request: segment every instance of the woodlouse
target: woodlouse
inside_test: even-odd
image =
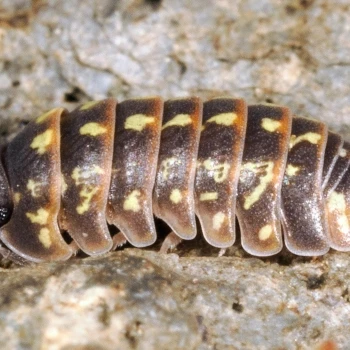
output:
[[[88,103],[69,113],[61,108],[53,109],[32,122],[3,149],[3,164],[0,169],[0,209],[3,225],[0,230],[1,241],[13,253],[31,262],[67,260],[74,252],[73,246],[66,243],[61,234],[61,230],[67,231],[77,246],[89,255],[100,255],[127,241],[138,248],[154,244],[156,236],[153,214],[167,223],[173,231],[163,243],[163,251],[180,239],[193,239],[196,235],[195,214],[199,219],[207,243],[219,248],[227,248],[235,242],[235,215],[239,220],[243,249],[256,256],[268,256],[278,253],[283,246],[282,227],[287,248],[297,255],[315,256],[324,254],[331,248],[343,251],[350,251],[350,145],[339,135],[329,131],[323,122],[292,116],[288,108],[272,105],[255,105],[247,107],[243,99],[218,98],[203,102],[195,97],[163,101],[158,97],[125,100],[119,104],[113,99]],[[109,232],[107,222],[121,231],[112,238]]]

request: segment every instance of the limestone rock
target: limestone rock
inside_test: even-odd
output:
[[[350,3],[346,0],[331,2],[324,0],[239,0],[201,1],[179,0],[83,0],[0,0],[0,140],[9,139],[34,117],[55,106],[64,106],[71,109],[88,100],[114,96],[120,99],[156,94],[168,97],[196,95],[206,98],[222,95],[243,96],[249,103],[268,102],[288,105],[295,114],[321,119],[350,139],[350,25]],[[75,259],[64,264],[45,264],[16,269],[3,262],[1,270],[0,349],[201,349],[260,349],[313,349],[327,340],[334,341],[340,349],[350,349],[349,320],[350,306],[349,287],[350,255],[334,252],[315,260],[293,257],[285,252],[270,259],[251,258],[236,245],[219,259],[216,251],[199,240],[182,244],[174,254],[163,256],[151,250],[126,250],[98,258]]]

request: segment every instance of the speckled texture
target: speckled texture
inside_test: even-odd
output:
[[[194,95],[205,97],[228,95],[245,98],[249,103],[270,102],[288,105],[295,114],[321,119],[350,139],[350,44],[350,0],[331,1],[327,0],[237,0],[204,1],[110,0],[1,0],[0,5],[0,135],[2,139],[9,138],[29,120],[54,106],[64,106],[70,109],[88,100],[114,96],[120,99],[157,94],[167,97]],[[340,349],[350,349],[349,320],[350,304],[349,289],[350,254],[332,253],[316,260],[296,258],[284,253],[278,257],[266,260],[251,258],[238,247],[228,250],[229,257],[217,258],[215,249],[195,248],[195,244],[181,244],[176,254],[164,257],[150,251],[129,250],[97,259],[77,260],[61,265],[43,265],[18,269],[1,269],[0,345],[2,349],[211,349],[288,349],[313,349],[325,339],[335,340]]]
[[[330,254],[327,259],[299,259],[289,264],[281,264],[282,260],[261,260],[253,258],[227,257],[187,257],[179,258],[176,254],[164,255],[144,250],[128,249],[99,258],[78,259],[66,264],[43,264],[35,268],[30,267],[1,271],[0,318],[1,335],[0,344],[1,349],[214,349],[316,349],[316,345],[327,339],[336,340],[341,349],[350,349],[350,340],[346,330],[350,328],[349,282],[350,274],[347,254]]]

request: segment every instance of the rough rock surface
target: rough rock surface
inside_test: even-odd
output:
[[[210,97],[226,94],[243,97],[251,103],[264,101],[289,105],[295,114],[321,119],[350,138],[350,2],[346,0],[331,1],[325,0],[220,0],[216,1],[164,0],[0,0],[0,135],[2,139],[9,138],[35,116],[54,106],[62,105],[70,109],[87,100],[115,96],[120,99],[156,94],[168,97],[195,95]],[[210,249],[199,240],[199,249],[195,243],[182,244],[175,255],[162,256],[152,251],[142,250],[127,250],[99,258],[78,259],[62,264],[52,264],[8,269],[6,265],[1,269],[0,298],[0,349],[311,349],[329,338],[341,349],[350,349],[349,320],[350,310],[349,283],[350,255],[333,252],[316,260],[291,257],[286,253],[271,259],[250,258],[238,247],[231,248],[226,257],[216,258],[216,249]]]

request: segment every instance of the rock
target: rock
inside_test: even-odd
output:
[[[350,140],[350,47],[348,43],[350,14],[348,1],[331,2],[324,0],[201,1],[139,0],[69,0],[2,0],[0,4],[0,137],[2,141],[9,139],[34,117],[55,106],[63,106],[71,109],[88,100],[114,96],[119,99],[157,94],[165,98],[192,95],[208,98],[221,95],[231,95],[245,98],[249,103],[268,102],[288,105],[296,115],[307,116],[323,120]],[[5,349],[201,349],[270,349],[332,349],[335,343],[341,349],[350,349],[349,322],[350,303],[349,286],[350,259],[347,253],[332,252],[318,259],[298,258],[285,252],[269,259],[251,258],[237,244],[222,257],[217,257],[218,251],[198,240],[180,245],[176,253],[163,256],[151,250],[128,249],[97,258],[77,258],[63,264],[43,264],[20,268],[3,261],[1,267],[0,319],[1,327],[0,348]]]
[[[350,341],[347,331],[350,327],[349,314],[349,294],[350,264],[347,254],[333,253],[324,258],[315,259],[297,258],[287,262],[280,258],[262,259],[244,257],[180,257],[175,254],[163,255],[147,250],[127,249],[97,258],[76,259],[60,264],[43,264],[21,268],[3,269],[0,273],[2,283],[0,301],[2,335],[0,339],[0,348],[6,349],[204,349],[313,349],[324,340],[335,340],[342,350],[350,348]]]

